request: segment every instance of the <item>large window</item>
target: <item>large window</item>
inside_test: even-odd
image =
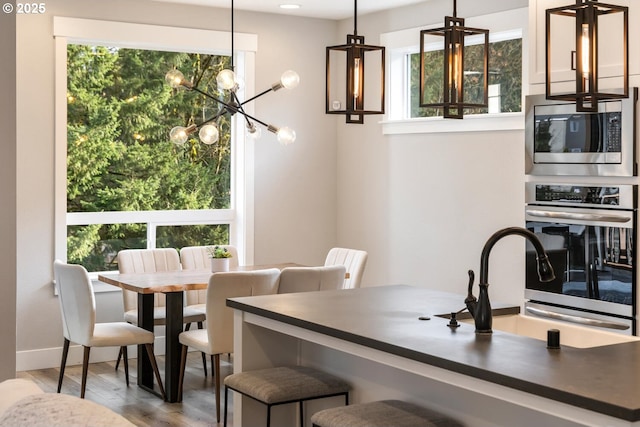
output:
[[[222,133],[219,141],[212,145],[202,144],[196,136],[180,147],[171,143],[167,134],[172,127],[201,121],[203,116],[209,117],[218,107],[193,91],[171,89],[164,81],[164,74],[174,66],[208,92],[215,92],[215,75],[230,62],[224,44],[227,34],[208,31],[62,18],[54,18],[54,31],[56,38],[56,257],[84,265],[91,272],[114,270],[117,251],[128,248],[181,247],[192,245],[221,244],[231,243],[237,246],[243,262],[251,262],[252,230],[251,170],[244,165],[252,162],[252,148],[244,142],[244,132],[237,132],[235,123],[226,116],[218,124]],[[241,35],[235,44],[241,48],[235,60],[237,73],[244,74],[246,91],[253,90],[252,70],[255,36]]]
[[[229,56],[166,52],[112,47],[68,44],[67,54],[67,217],[72,219],[75,213],[95,213],[92,224],[69,225],[67,230],[67,262],[82,264],[90,271],[114,270],[117,251],[130,248],[167,247],[229,243],[228,225],[181,225],[193,218],[191,211],[229,209],[231,197],[231,135],[228,116],[221,116],[218,122],[221,137],[216,144],[206,145],[193,136],[182,147],[169,142],[168,130],[177,125],[187,125],[211,114],[209,110],[217,108],[209,99],[195,92],[172,89],[164,83],[164,72],[177,66],[206,92],[215,92],[215,77],[219,71],[229,66]],[[138,212],[175,210],[174,226],[153,227],[148,223],[109,223],[108,215],[98,214],[104,212]]]

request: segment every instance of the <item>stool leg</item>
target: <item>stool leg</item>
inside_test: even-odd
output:
[[[303,403],[302,399],[299,403],[300,421],[300,427],[304,427],[304,418],[303,407]]]
[[[266,427],[270,427],[271,411],[271,405],[267,405],[267,418]]]

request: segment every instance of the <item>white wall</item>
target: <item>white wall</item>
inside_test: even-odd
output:
[[[524,133],[519,131],[396,135],[383,135],[380,124],[381,116],[367,116],[364,125],[338,123],[338,245],[361,248],[369,251],[369,259],[363,282],[364,286],[401,283],[466,293],[467,269],[475,270],[477,283],[480,255],[484,242],[493,232],[505,226],[524,226]],[[416,5],[358,17],[358,33],[365,36],[368,44],[378,44],[381,33],[442,23],[445,15],[452,15],[452,2],[448,0],[431,0]],[[524,242],[518,237],[510,237],[497,245],[492,252],[489,275],[492,299],[519,303],[524,296]],[[458,1],[458,16],[468,18],[509,9],[527,7],[527,1],[466,1]],[[339,31],[345,34],[353,30],[352,19],[341,22]]]
[[[336,239],[336,167],[335,122],[323,114],[324,93],[321,88],[324,74],[324,51],[326,40],[335,32],[336,24],[331,21],[312,19],[296,19],[278,15],[235,12],[235,31],[258,34],[258,51],[256,57],[256,90],[267,89],[287,68],[299,71],[302,83],[293,91],[284,90],[266,96],[256,102],[256,116],[278,125],[288,125],[297,130],[296,144],[285,147],[279,145],[274,135],[265,131],[255,148],[255,262],[290,261],[306,264],[320,263]],[[59,309],[51,284],[54,238],[53,162],[54,46],[52,23],[54,15],[219,30],[230,30],[230,10],[176,5],[145,0],[51,0],[46,2],[47,12],[40,16],[19,15],[17,23],[17,103],[8,101],[7,107],[17,110],[17,239],[17,332],[18,370],[58,365],[62,338]],[[122,302],[118,292],[97,294],[98,321],[122,320]]]

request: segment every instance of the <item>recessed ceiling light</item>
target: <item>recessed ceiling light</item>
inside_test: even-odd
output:
[[[300,5],[298,4],[280,4],[279,7],[283,9],[299,9],[300,7]]]

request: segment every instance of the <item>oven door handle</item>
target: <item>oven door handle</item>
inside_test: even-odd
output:
[[[583,325],[593,326],[610,329],[624,330],[629,329],[629,325],[619,323],[600,320],[559,313],[532,307],[526,307],[526,311],[537,316],[566,321]]]
[[[533,217],[538,217],[558,219],[578,220],[589,221],[597,221],[621,223],[629,222],[631,218],[622,216],[601,214],[583,213],[558,212],[552,211],[530,210],[526,210],[527,214]]]

